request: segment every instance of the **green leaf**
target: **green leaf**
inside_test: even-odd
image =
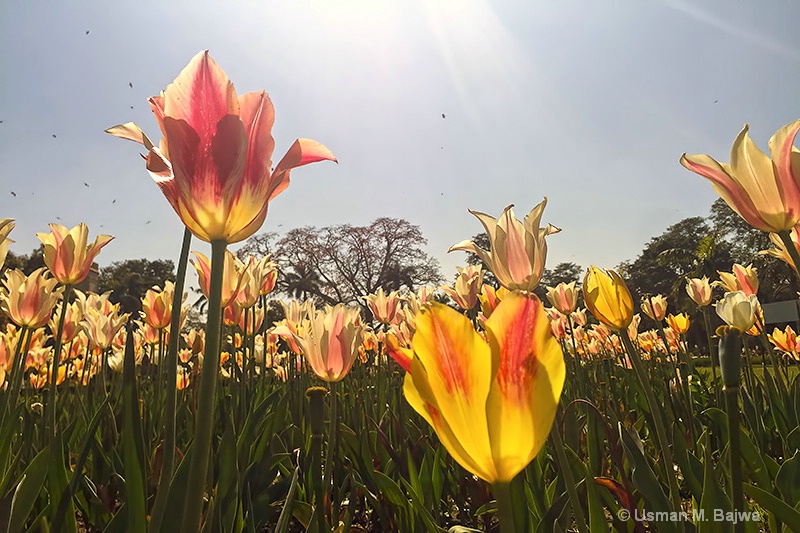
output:
[[[709,442],[711,438],[707,435],[705,444],[704,465],[703,493],[699,505],[704,517],[713,517],[716,510],[731,511],[731,506],[730,501],[725,493],[718,483],[715,471]],[[698,523],[698,533],[718,531],[719,524],[710,522],[707,520]]]
[[[48,458],[51,450],[46,448],[40,452],[36,456],[27,467],[16,489],[11,503],[10,518],[8,526],[9,533],[22,532],[28,516],[33,508],[44,485],[48,471]]]
[[[275,529],[275,533],[287,533],[290,524],[293,511],[293,506],[297,489],[300,470],[299,465],[294,471],[282,511],[280,515]]]
[[[402,509],[406,509],[409,505],[408,499],[398,485],[390,478],[381,472],[379,471],[373,471],[372,475],[376,483],[381,494],[392,504]]]
[[[796,509],[800,503],[800,451],[797,451],[793,457],[785,461],[781,466],[776,477],[775,484],[787,504]]]
[[[127,510],[127,531],[134,533],[144,533],[147,529],[147,517],[146,496],[144,448],[136,380],[133,330],[129,327],[127,333],[123,371],[123,416],[122,449],[123,466],[125,478],[125,499]]]
[[[792,531],[800,531],[800,512],[790,507],[787,503],[770,493],[745,482],[743,488],[745,494],[757,502],[763,508],[772,513]]]

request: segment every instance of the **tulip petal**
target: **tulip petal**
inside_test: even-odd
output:
[[[493,468],[490,464],[476,462],[460,441],[449,424],[447,419],[443,416],[436,396],[428,383],[428,373],[418,358],[414,358],[404,380],[404,394],[409,404],[418,413],[434,428],[439,439],[453,458],[464,468],[484,480],[492,483],[495,477]],[[466,437],[469,441],[469,434],[460,438]],[[486,469],[483,465],[490,466]]]
[[[549,435],[565,378],[565,364],[560,346],[551,333],[548,319],[541,302],[537,297],[511,293],[500,303],[486,323],[487,336],[492,350],[494,378],[487,401],[487,417],[493,456],[498,475],[498,481],[509,482],[537,455]]]
[[[800,119],[779,129],[769,141],[769,147],[775,167],[775,171],[779,178],[777,181],[783,193],[785,205],[790,206],[800,205],[800,154],[794,146],[794,142],[797,134],[800,129]]]
[[[269,194],[268,198],[270,201],[288,187],[289,183],[289,176],[291,169],[308,164],[325,160],[333,161],[338,163],[338,161],[332,152],[322,144],[312,139],[298,138],[293,144],[275,168],[269,180]]]
[[[133,122],[129,122],[124,124],[111,127],[105,130],[105,132],[119,138],[130,140],[144,145],[146,149],[150,150],[154,145],[138,125]]]
[[[735,211],[752,226],[765,231],[772,230],[764,221],[751,200],[743,188],[716,160],[705,154],[688,155],[683,154],[679,162],[686,168],[708,179],[719,196]]]
[[[421,388],[423,379],[419,376],[414,376],[414,383],[424,399],[436,407],[469,457],[486,471],[493,470],[486,415],[486,402],[491,380],[491,354],[489,346],[475,331],[470,321],[465,316],[442,304],[432,302],[429,306],[421,309],[416,318],[416,331],[412,341],[415,356],[410,372],[414,374],[415,361],[419,361],[426,371],[425,382],[430,389],[429,395]]]

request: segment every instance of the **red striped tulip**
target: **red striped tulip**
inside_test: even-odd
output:
[[[730,164],[720,163],[706,154],[682,155],[680,161],[684,167],[710,180],[714,189],[727,204],[752,226],[761,230],[775,233],[791,230],[800,220],[800,159],[795,155],[797,151],[793,146],[795,137],[800,128],[800,119],[779,129],[768,142],[772,159],[762,152],[749,137],[746,124],[733,143]]]
[[[578,293],[575,281],[568,283],[560,283],[555,287],[547,287],[547,298],[555,309],[563,315],[569,315],[577,307]]]
[[[193,234],[203,241],[223,240],[228,243],[239,242],[253,235],[265,221],[269,202],[288,186],[290,169],[322,160],[337,160],[324,145],[309,139],[298,139],[274,168],[271,160],[275,144],[271,132],[274,120],[274,107],[265,91],[237,94],[232,82],[205,50],[197,54],[160,96],[151,97],[149,101],[163,135],[160,145],[156,147],[135,123],[128,123],[105,130],[115,136],[142,143],[147,150],[146,167],[182,221]]]
[[[548,318],[538,297],[512,293],[503,299],[485,323],[487,342],[473,327],[469,319],[445,305],[433,303],[421,310],[417,317],[417,329],[412,341],[414,356],[404,382],[404,393],[408,402],[435,430],[441,442],[457,462],[470,472],[492,484],[509,482],[536,456],[549,435],[565,378],[565,366],[560,346],[550,332]]]

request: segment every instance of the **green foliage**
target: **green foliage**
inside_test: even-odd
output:
[[[123,312],[131,312],[138,316],[138,312],[141,308],[141,299],[149,289],[155,286],[163,287],[164,281],[175,281],[175,266],[173,260],[162,260],[135,259],[114,262],[100,271],[99,292],[112,291],[111,301],[115,303],[122,302]]]

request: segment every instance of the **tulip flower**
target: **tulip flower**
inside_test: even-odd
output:
[[[439,287],[446,292],[463,310],[470,310],[478,303],[478,295],[483,284],[483,279],[484,273],[481,266],[469,265],[466,268],[456,267],[458,271],[454,287],[446,286]]]
[[[733,265],[731,273],[717,271],[720,277],[720,281],[715,281],[713,285],[722,287],[727,292],[743,291],[746,295],[757,294],[759,283],[756,270],[752,265],[744,266],[738,263]]]
[[[69,230],[60,224],[49,224],[52,233],[36,233],[44,246],[44,261],[51,274],[61,283],[65,285],[73,285],[81,282],[86,278],[93,262],[103,247],[111,241],[114,237],[107,235],[99,235],[92,244],[87,246],[88,234],[88,228],[83,222]]]
[[[63,288],[56,288],[58,281],[48,276],[44,267],[36,270],[26,277],[22,271],[16,269],[7,271],[3,282],[4,290],[0,292],[0,308],[14,324],[34,329],[42,327],[48,323],[54,308],[60,298]]]
[[[786,245],[778,234],[770,233],[769,237],[771,241],[776,247],[765,250],[759,252],[759,255],[769,255],[785,262],[796,271],[798,270]],[[796,252],[800,255],[800,234],[798,231],[798,226],[795,226],[789,234],[789,238]],[[2,266],[1,261],[0,266]]]
[[[619,275],[613,270],[603,271],[592,265],[587,271],[582,287],[586,307],[599,321],[614,330],[622,330],[627,328],[633,317],[633,303],[631,295],[625,283]]]
[[[687,332],[690,325],[690,321],[688,316],[684,313],[680,313],[677,315],[670,314],[665,318],[669,327],[678,334],[683,334]]]
[[[381,286],[376,293],[362,297],[366,300],[367,305],[376,321],[385,324],[390,324],[396,321],[398,308],[400,300],[398,291],[392,291],[387,295]]]
[[[296,342],[308,363],[316,375],[321,379],[327,382],[337,382],[342,380],[350,370],[358,354],[358,350],[363,341],[365,329],[361,323],[358,309],[348,308],[341,304],[332,307],[328,306],[325,310],[319,310],[306,321],[307,329],[304,334],[294,336]]]
[[[451,247],[448,251],[463,250],[477,255],[494,274],[500,284],[510,290],[533,291],[538,285],[544,270],[547,248],[545,237],[561,230],[549,224],[545,228],[540,227],[540,221],[547,201],[546,197],[542,202],[532,209],[522,223],[515,218],[512,209],[513,205],[507,206],[498,220],[483,213],[471,211],[482,223],[489,238],[491,250],[487,251],[480,248],[473,242],[466,240]]]
[[[8,238],[8,235],[15,226],[15,220],[8,218],[4,219],[0,219],[0,269],[2,269],[8,250],[9,244],[15,241]]]
[[[141,316],[147,324],[156,329],[162,329],[170,326],[172,306],[174,291],[174,283],[167,280],[164,284],[164,290],[154,287],[148,290],[142,300],[142,307]]]
[[[648,317],[657,322],[661,322],[665,318],[667,307],[667,300],[662,294],[646,298],[645,298],[641,304],[641,309]]]
[[[417,330],[412,341],[414,356],[404,382],[404,393],[409,404],[433,427],[442,443],[455,460],[466,469],[491,484],[508,483],[536,456],[549,435],[565,378],[565,366],[560,346],[550,332],[548,319],[541,302],[536,296],[510,293],[500,303],[485,323],[488,342],[474,330],[468,318],[443,304],[433,303],[421,310],[417,318]]]
[[[587,326],[587,319],[586,315],[587,309],[582,307],[581,309],[577,309],[570,314],[571,319],[579,326]]]
[[[223,279],[221,301],[221,307],[225,308],[234,300],[241,289],[242,285],[248,283],[250,276],[248,272],[248,266],[238,259],[234,254],[225,249],[225,255],[223,271]],[[198,274],[200,288],[204,295],[208,298],[209,294],[211,275],[211,263],[208,257],[199,252],[193,252],[195,256],[195,260],[190,260],[191,264],[195,267]]]
[[[785,353],[795,359],[798,359],[797,335],[791,327],[787,325],[783,331],[775,327],[773,333],[768,335],[769,341],[774,345],[776,349]]]
[[[198,238],[207,242],[219,239],[231,244],[247,239],[259,229],[265,220],[269,202],[288,186],[291,169],[322,160],[337,160],[324,145],[309,139],[298,139],[279,163],[273,167],[271,159],[275,145],[271,132],[274,120],[274,109],[268,94],[263,91],[239,95],[223,71],[205,51],[198,53],[160,96],[150,97],[149,102],[164,137],[156,147],[135,123],[128,123],[105,130],[114,136],[142,143],[147,150],[146,168],[186,227]]]
[[[747,295],[742,291],[736,291],[726,293],[721,301],[716,304],[716,310],[718,315],[730,326],[737,329],[741,332],[746,332],[754,326],[756,319],[756,315],[760,306],[757,298],[755,294]]]
[[[686,292],[690,297],[698,306],[703,307],[707,306],[711,303],[712,297],[712,290],[707,277],[703,276],[702,278],[687,278]]]
[[[570,314],[577,307],[578,294],[575,281],[568,283],[560,283],[555,287],[547,287],[547,297],[553,307],[565,316]]]
[[[730,164],[719,163],[708,155],[682,155],[680,161],[684,167],[710,180],[715,190],[731,208],[753,227],[765,231],[777,233],[791,230],[800,220],[800,161],[795,154],[794,139],[800,127],[800,119],[779,129],[770,139],[769,144],[772,160],[753,143],[748,134],[749,125],[745,125],[733,143]]]

